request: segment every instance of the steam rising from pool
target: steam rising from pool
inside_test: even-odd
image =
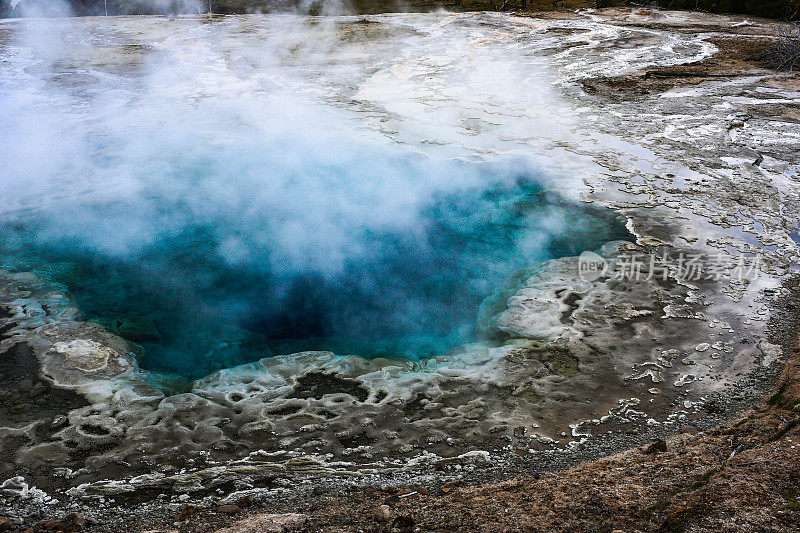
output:
[[[265,18],[267,38],[238,48],[230,44],[243,28],[229,21],[220,26],[183,21],[173,29],[156,28],[150,40],[130,45],[113,31],[93,32],[41,21],[25,25],[2,65],[0,100],[0,193],[3,199],[2,262],[9,268],[35,271],[67,286],[87,316],[140,346],[139,361],[144,368],[191,377],[276,354],[323,349],[343,354],[419,358],[435,355],[488,335],[487,321],[505,292],[540,260],[582,252],[627,234],[615,219],[547,192],[544,184],[553,178],[527,158],[498,156],[482,162],[434,153],[389,139],[362,125],[363,110],[353,113],[347,90],[329,91],[325,80],[345,80],[367,66],[330,59],[351,49],[340,43],[340,28],[330,21],[315,21],[311,30],[304,18]]]

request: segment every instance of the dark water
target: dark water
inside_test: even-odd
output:
[[[195,378],[223,368],[270,356],[308,350],[330,350],[340,354],[421,358],[443,353],[463,343],[484,337],[480,317],[496,310],[485,308],[498,291],[508,290],[516,276],[539,261],[595,249],[609,240],[629,238],[622,222],[605,211],[568,201],[543,189],[534,176],[525,173],[497,178],[505,170],[487,166],[458,167],[485,179],[431,195],[414,204],[413,224],[381,224],[301,225],[296,239],[305,242],[312,232],[316,243],[342,239],[339,230],[347,234],[348,246],[327,265],[323,257],[307,264],[286,261],[286,240],[261,239],[232,261],[229,254],[221,254],[232,233],[246,234],[252,223],[237,225],[238,213],[229,211],[224,217],[195,217],[184,203],[155,192],[152,196],[165,220],[181,219],[181,224],[164,224],[164,232],[150,232],[133,246],[112,252],[98,246],[71,228],[69,221],[50,212],[29,214],[4,227],[5,266],[32,270],[67,285],[88,319],[98,322],[138,345],[139,363],[144,369]],[[136,216],[136,204],[95,202],[90,210],[101,232]],[[274,218],[257,226],[261,232],[280,232],[288,223],[276,212]]]

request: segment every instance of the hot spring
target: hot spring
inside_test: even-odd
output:
[[[345,40],[340,28],[285,19],[278,34],[274,16],[259,29],[230,20],[217,24],[145,22],[140,35],[123,37],[113,23],[98,28],[39,21],[23,26],[16,51],[3,65],[0,172],[3,176],[2,267],[17,271],[32,271],[67,288],[85,316],[132,342],[141,368],[191,378],[274,355],[319,350],[373,357],[419,359],[445,353],[474,340],[497,340],[489,322],[519,283],[546,259],[578,254],[629,235],[620,219],[553,191],[552,184],[564,180],[535,157],[515,151],[490,153],[451,139],[481,128],[480,121],[411,121],[420,131],[398,133],[397,112],[359,98],[355,80],[370,75],[374,54],[385,54],[380,38],[370,50]],[[427,46],[412,28],[394,27],[391,35],[411,48]],[[471,86],[483,72],[449,72],[446,65],[440,69],[458,87]],[[542,123],[523,127],[548,126],[549,105],[542,107]],[[368,41],[377,30],[363,27]]]
[[[304,191],[291,188],[294,173],[278,174],[265,163],[261,170],[264,181],[281,180],[287,196],[268,208],[258,208],[250,222],[239,210],[217,212],[206,220],[191,215],[190,200],[151,193],[148,207],[136,203],[84,205],[102,232],[111,232],[139,210],[151,208],[159,212],[148,239],[122,255],[96,250],[81,232],[38,213],[34,220],[8,226],[4,232],[6,258],[14,257],[11,268],[29,270],[66,285],[87,317],[142,347],[139,359],[142,368],[193,377],[272,355],[314,350],[369,356],[420,358],[439,354],[489,333],[484,326],[493,308],[528,268],[545,259],[579,253],[625,235],[624,227],[602,214],[568,203],[543,190],[531,176],[511,174],[505,182],[498,179],[509,171],[491,167],[471,168],[455,165],[443,169],[454,179],[471,174],[486,181],[457,191],[437,192],[407,214],[410,222],[396,226],[382,223],[388,206],[364,201],[355,213],[364,217],[356,223],[339,213],[287,212],[280,206],[302,201]],[[370,181],[391,178],[342,167],[332,173],[323,166],[304,169],[311,183]],[[203,177],[184,173],[186,192],[194,190]],[[335,203],[338,188],[326,189],[321,185],[317,193]],[[419,177],[424,180],[431,170],[421,166]]]

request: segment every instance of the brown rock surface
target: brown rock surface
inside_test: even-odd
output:
[[[219,530],[215,533],[278,533],[284,531],[291,531],[303,527],[307,518],[304,514],[288,513],[283,514],[257,514],[237,522],[230,526]]]

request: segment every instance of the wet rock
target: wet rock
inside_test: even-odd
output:
[[[57,415],[53,420],[50,426],[52,430],[53,429],[58,429],[63,427],[68,424],[68,418],[64,415]]]
[[[43,393],[47,390],[47,386],[43,383],[41,382],[37,382],[31,389],[29,392],[29,396],[31,397],[35,397]]]
[[[236,514],[241,511],[241,508],[237,505],[228,504],[230,505],[222,505],[218,508],[218,512],[225,514],[231,515]]]
[[[668,448],[666,442],[662,439],[656,439],[644,448],[644,453],[649,455],[659,453],[666,452]]]
[[[383,504],[376,508],[373,514],[374,519],[379,522],[388,522],[391,517],[391,508],[387,505]]]
[[[737,113],[728,117],[728,130],[740,128],[744,127],[746,122],[752,118],[751,114],[745,113]]]

